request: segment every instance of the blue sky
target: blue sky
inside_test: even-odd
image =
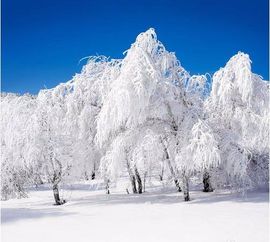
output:
[[[78,64],[79,60],[86,56],[100,54],[116,58],[123,58],[122,54],[135,39],[137,35],[151,27],[155,28],[159,39],[169,51],[174,51],[185,69],[194,74],[212,73],[224,65],[230,57],[240,50],[249,54],[253,62],[253,71],[268,79],[269,72],[268,67],[268,0],[154,0],[138,0],[134,1],[126,0],[40,0],[2,0],[2,91],[22,93],[30,92],[35,94],[44,87],[51,88],[59,83],[70,80],[75,73],[81,70],[83,63]]]

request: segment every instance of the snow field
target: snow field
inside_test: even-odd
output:
[[[210,193],[203,193],[199,191],[191,191],[192,202],[183,202],[182,194],[176,192],[172,189],[166,190],[161,187],[149,188],[146,193],[139,195],[127,194],[116,188],[112,189],[112,194],[106,195],[103,189],[89,190],[89,185],[80,184],[61,192],[70,200],[62,206],[53,206],[52,191],[45,188],[30,192],[30,198],[8,200],[2,203],[2,242],[40,242],[75,241],[86,242],[90,241],[101,242],[131,242],[136,241],[159,242],[177,242],[181,241],[204,242],[268,242],[269,209],[268,202],[268,192],[252,192],[245,195],[237,194],[232,194],[226,191]]]

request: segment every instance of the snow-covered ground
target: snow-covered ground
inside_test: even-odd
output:
[[[175,192],[173,188],[169,189],[158,186],[147,188],[147,192],[141,195],[126,194],[124,189],[113,188],[110,195],[106,195],[103,189],[99,188],[98,184],[80,184],[71,186],[62,192],[69,202],[61,206],[52,206],[52,191],[45,187],[30,191],[30,198],[9,200],[2,203],[2,242],[83,242],[155,242],[159,241],[168,242],[268,242],[268,231],[269,220],[268,193],[263,191],[249,193],[244,196],[226,192],[206,193],[196,190],[191,192],[192,202],[183,202],[182,194]]]

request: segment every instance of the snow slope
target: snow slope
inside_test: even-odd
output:
[[[92,184],[79,184],[67,187],[62,193],[69,201],[61,206],[52,206],[52,191],[43,186],[37,190],[31,190],[29,198],[11,200],[2,202],[2,217],[1,221],[2,233],[2,242],[45,242],[68,241],[87,242],[91,241],[98,242],[160,242],[264,242],[268,242],[268,232],[269,218],[268,192],[254,192],[243,195],[231,194],[225,191],[213,193],[202,193],[199,189],[191,191],[192,202],[183,202],[182,193],[176,193],[173,188],[169,189],[161,186],[154,186],[141,195],[126,194],[124,189],[113,188],[111,195],[106,195],[103,189],[96,183]]]

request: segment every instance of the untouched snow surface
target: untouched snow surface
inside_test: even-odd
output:
[[[268,242],[268,233],[269,217],[268,192],[254,192],[243,195],[231,194],[227,192],[205,193],[198,190],[191,191],[192,202],[183,202],[183,194],[175,192],[173,188],[154,186],[145,193],[141,195],[125,194],[125,189],[113,188],[110,195],[106,195],[103,189],[95,184],[80,184],[67,187],[62,193],[69,202],[61,206],[52,206],[52,191],[45,187],[30,191],[29,198],[11,200],[2,202],[2,216],[1,220],[2,228],[2,242],[80,242],[171,242]]]

